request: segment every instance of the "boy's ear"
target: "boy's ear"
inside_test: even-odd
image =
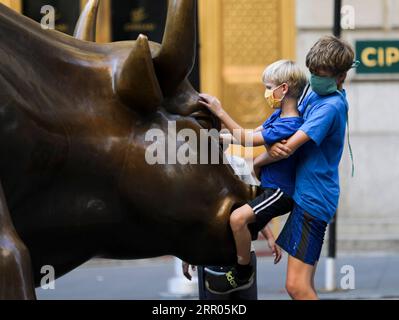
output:
[[[337,83],[339,84],[343,84],[345,81],[347,76],[347,72],[345,72],[340,74],[339,74],[337,78]]]
[[[283,93],[285,96],[288,92],[289,91],[289,87],[287,83],[283,83],[282,87],[283,91]]]

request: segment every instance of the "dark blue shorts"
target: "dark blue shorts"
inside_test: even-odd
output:
[[[327,224],[326,222],[311,215],[306,212],[299,206],[295,203],[294,208],[278,238],[276,243],[290,255],[298,259],[307,264],[314,265],[319,260],[326,230]]]
[[[288,213],[292,211],[294,204],[294,202],[292,198],[279,189],[267,188],[261,188],[261,194],[253,200],[248,202],[248,205],[252,208],[254,213],[256,217],[255,222],[248,225],[248,227],[251,233],[252,240],[256,240],[260,231],[273,219],[277,217]]]

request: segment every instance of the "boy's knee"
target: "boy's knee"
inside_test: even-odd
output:
[[[233,211],[232,215],[230,217],[230,225],[233,231],[241,230],[242,228],[246,227],[247,223],[245,216],[238,208],[237,210]]]
[[[285,286],[287,292],[291,297],[297,293],[299,291],[299,287],[296,281],[293,281],[287,280]]]
[[[294,280],[287,280],[286,283],[286,289],[289,295],[294,299],[306,299],[312,295],[313,295],[313,290],[311,286],[302,282],[301,282]]]

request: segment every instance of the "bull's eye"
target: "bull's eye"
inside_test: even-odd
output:
[[[195,111],[197,112],[193,112],[190,116],[194,118],[200,125],[203,128],[208,130],[215,129],[219,131],[221,130],[221,123],[219,119],[212,115],[212,114],[205,111]]]
[[[202,111],[199,111],[192,113],[190,116],[194,118],[200,125],[202,127],[205,129],[209,130],[213,129],[217,129],[217,125],[215,121],[211,115],[206,113]]]

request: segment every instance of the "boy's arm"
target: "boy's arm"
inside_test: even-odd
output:
[[[243,146],[252,146],[256,147],[265,145],[265,141],[261,132],[261,131],[248,130],[241,127],[238,123],[233,120],[227,112],[223,111],[219,116],[220,120],[224,123],[226,127],[232,134],[235,140],[236,144],[240,144]]]
[[[285,140],[276,143],[272,146],[268,148],[268,154],[270,158],[270,163],[278,161],[284,159],[288,158],[292,155],[303,145],[307,142],[311,140],[309,136],[304,132],[302,130],[298,130],[296,133],[287,140]]]
[[[260,179],[261,168],[264,166],[274,162],[276,161],[273,158],[269,156],[268,152],[265,152],[255,158],[253,164],[255,176],[259,179]]]
[[[267,240],[269,248],[271,249],[274,257],[274,263],[276,264],[280,261],[282,257],[282,253],[280,248],[276,245],[275,240],[275,238],[271,230],[268,226],[265,226],[265,228],[261,230],[261,232],[265,239]]]
[[[220,134],[220,139],[221,139],[223,143],[228,144],[241,145],[241,143],[236,139],[235,139],[233,135],[229,133],[224,133]]]
[[[261,231],[262,234],[266,240],[273,239],[274,239],[274,236],[269,226],[267,224]]]
[[[290,138],[275,144],[268,150],[271,157],[277,160],[287,158],[293,154],[300,147],[305,143],[311,140],[317,145],[320,146],[320,145],[333,127],[337,117],[338,112],[335,106],[327,103],[317,108],[306,120],[300,129]]]
[[[267,152],[263,153],[254,159],[254,167],[259,167],[273,163],[289,157],[296,152],[297,148],[298,149],[310,139],[303,131],[299,130],[291,137],[287,140],[285,140],[278,142],[273,145],[269,147],[267,145]]]
[[[222,121],[226,128],[233,136],[237,141],[237,142],[243,146],[261,146],[265,144],[265,141],[261,132],[261,128],[257,128],[256,130],[247,130],[241,127],[237,122],[233,120],[227,112],[223,109],[221,104],[219,100],[209,95],[205,94],[201,94],[200,97],[204,100],[200,100],[199,103],[205,106]]]
[[[255,132],[259,132],[263,130],[265,128],[262,126],[257,127],[254,131]]]
[[[271,157],[267,151],[257,156],[254,160],[254,166],[257,167],[261,167],[269,164],[275,162],[274,158]]]

